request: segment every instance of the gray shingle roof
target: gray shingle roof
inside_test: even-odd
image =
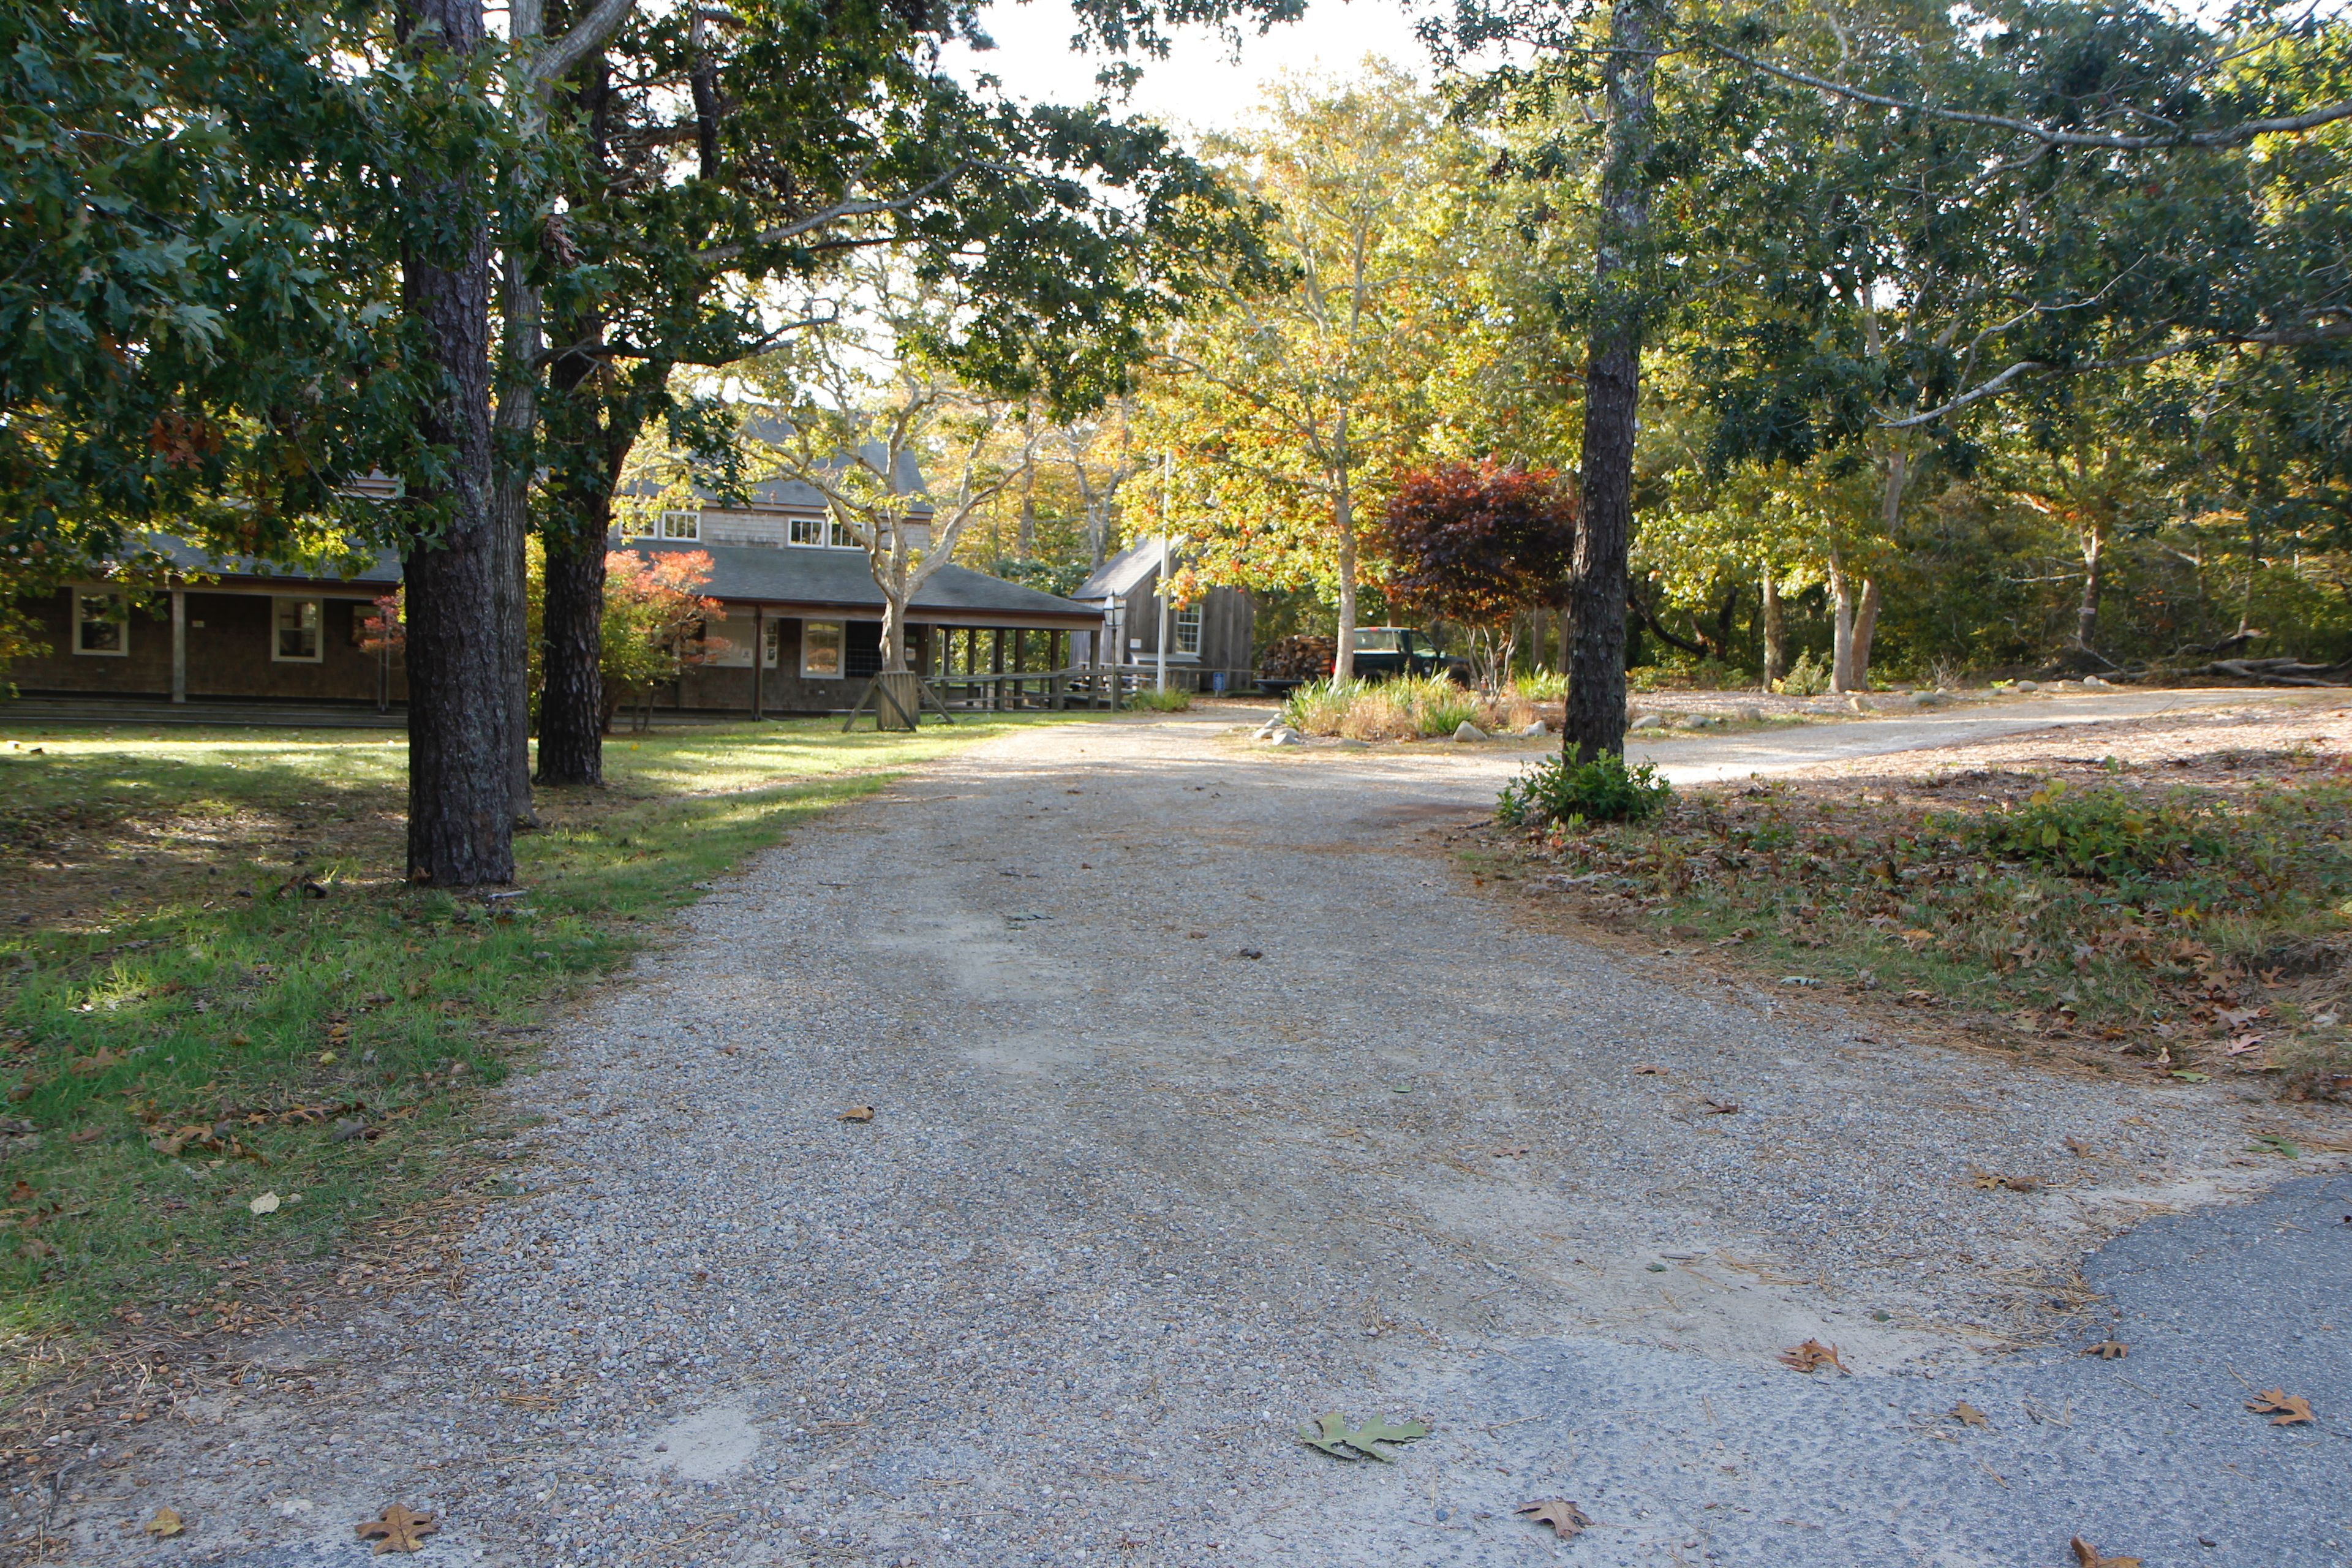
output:
[[[803,605],[879,615],[885,603],[862,551],[761,545],[727,545],[679,541],[629,540],[620,546],[646,553],[701,551],[712,558],[711,578],[700,592],[723,600]],[[915,596],[911,608],[923,619],[946,619],[965,616],[1009,621],[1097,624],[1099,610],[955,564],[942,566]],[[247,556],[214,556],[179,539],[158,535],[150,542],[182,571],[219,576],[275,579],[291,585],[345,583],[366,589],[390,589],[401,582],[401,560],[390,550],[365,552],[305,567],[281,565]]]
[[[870,575],[863,551],[754,545],[719,545],[679,541],[632,540],[625,547],[647,553],[701,551],[712,559],[711,577],[700,592],[724,600],[815,605],[881,613],[885,599]],[[962,614],[1017,619],[1098,622],[1099,610],[954,564],[943,565],[915,595],[910,609],[926,618],[942,618]]]

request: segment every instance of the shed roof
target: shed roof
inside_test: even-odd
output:
[[[1163,560],[1161,538],[1155,536],[1137,542],[1105,562],[1076,590],[1074,597],[1083,600],[1098,600],[1132,594],[1158,571]]]

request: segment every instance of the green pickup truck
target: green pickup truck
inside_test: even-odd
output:
[[[1417,676],[1444,675],[1466,686],[1473,678],[1469,660],[1444,653],[1424,633],[1412,627],[1358,627],[1352,635],[1353,669],[1359,679],[1378,679],[1404,675]]]

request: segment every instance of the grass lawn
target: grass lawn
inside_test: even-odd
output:
[[[2030,767],[1927,767],[1912,773],[1686,790],[1648,822],[1489,829],[1468,853],[1470,866],[1580,920],[1751,969],[1772,984],[1823,987],[1873,1002],[1942,1011],[1972,1038],[2102,1068],[2277,1089],[2297,1099],[2352,1098],[2352,763],[2293,744],[2277,750],[2043,760]]]
[[[454,1152],[479,1121],[478,1091],[529,1058],[541,1005],[608,973],[705,882],[829,805],[876,791],[903,769],[1039,719],[964,722],[912,735],[844,734],[824,720],[614,736],[605,790],[539,791],[542,829],[518,838],[520,898],[465,899],[402,884],[405,740],[362,732],[0,727],[0,1331],[37,1341],[106,1321],[204,1328],[237,1319],[245,1294],[284,1294],[359,1223],[448,1188]]]

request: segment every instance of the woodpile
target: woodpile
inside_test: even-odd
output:
[[[1268,679],[1309,680],[1327,679],[1336,665],[1337,642],[1334,637],[1301,635],[1278,638],[1268,645],[1259,659],[1259,677]]]
[[[2347,667],[2310,665],[2290,657],[2256,659],[2216,659],[2205,668],[2208,674],[2252,682],[2305,687],[2334,687],[2343,685]]]

